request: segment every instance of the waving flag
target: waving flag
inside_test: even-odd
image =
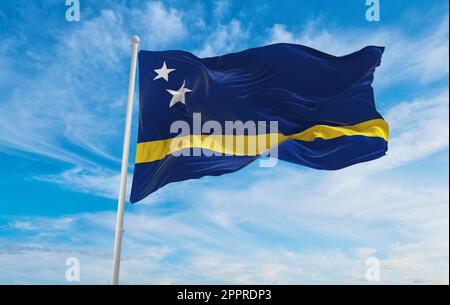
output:
[[[379,66],[384,48],[371,46],[346,56],[336,57],[304,46],[291,44],[275,44],[217,57],[199,58],[190,53],[182,51],[139,52],[140,117],[131,202],[137,202],[168,183],[207,176],[214,176],[235,171],[247,165],[269,150],[277,148],[278,159],[321,170],[334,170],[381,157],[387,152],[388,126],[376,109],[372,85],[375,68]],[[277,122],[276,131],[269,126],[255,134],[227,133],[226,123],[231,122]],[[246,140],[256,137],[256,143],[271,136],[275,137],[275,145],[265,145],[254,147],[236,145],[230,149],[224,142],[238,143],[239,138]],[[211,138],[209,131],[195,125],[193,118],[197,115],[201,123],[216,122],[208,126],[221,127],[222,133]],[[183,122],[188,131],[174,132],[173,122]]]

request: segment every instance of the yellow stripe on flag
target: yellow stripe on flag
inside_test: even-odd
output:
[[[382,138],[387,142],[389,135],[389,128],[387,123],[382,119],[374,119],[354,125],[344,126],[315,125],[299,133],[288,135],[277,133],[257,135],[190,135],[161,140],[138,143],[137,146],[135,164],[151,162],[163,159],[168,155],[180,150],[190,148],[197,148],[206,149],[224,154],[242,156],[252,156],[264,153],[264,152],[289,139],[294,139],[304,141],[312,141],[318,138],[328,140],[344,136],[354,136],[377,137]]]

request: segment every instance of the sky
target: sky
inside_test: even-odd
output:
[[[66,260],[73,256],[80,261],[80,284],[109,284],[110,278],[130,56],[130,37],[136,34],[141,37],[141,50],[182,49],[204,58],[277,42],[299,43],[335,55],[349,54],[367,45],[386,46],[381,65],[375,73],[375,97],[378,110],[390,124],[391,135],[387,157],[337,171],[319,171],[283,162],[272,168],[260,168],[256,163],[232,174],[170,184],[137,204],[126,206],[121,283],[129,284],[449,284],[449,6],[445,0],[380,0],[380,22],[368,22],[365,17],[367,7],[364,0],[282,0],[272,1],[190,0],[144,1],[80,0],[80,22],[68,22],[65,17],[67,8],[64,0],[1,1],[0,8],[0,284],[75,284],[66,280]],[[380,262],[380,279],[376,282],[366,281],[367,261],[371,256]],[[133,118],[131,156],[135,153],[138,110],[136,101]],[[128,187],[131,183],[133,156],[130,161]]]

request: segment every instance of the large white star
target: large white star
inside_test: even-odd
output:
[[[160,69],[156,69],[154,70],[157,74],[153,80],[159,79],[162,78],[167,81],[169,80],[169,73],[170,73],[176,70],[177,69],[170,69],[166,66],[166,62],[164,61],[163,65]]]
[[[176,90],[165,89],[171,94],[172,94],[172,98],[170,102],[169,107],[171,107],[177,103],[180,102],[184,104],[185,104],[185,94],[189,92],[191,92],[191,90],[187,88],[185,88],[185,81],[183,81],[183,83],[180,89]]]

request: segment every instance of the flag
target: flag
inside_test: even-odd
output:
[[[274,44],[216,57],[200,58],[185,51],[139,51],[139,124],[134,173],[130,200],[135,203],[169,183],[208,176],[216,176],[236,171],[244,167],[264,154],[276,151],[276,159],[322,170],[337,170],[348,166],[382,157],[387,151],[388,125],[376,110],[372,85],[375,70],[380,64],[384,47],[369,46],[349,55],[336,57],[305,46],[292,44]],[[228,127],[240,125],[241,130]],[[259,127],[256,132],[250,131],[255,126]]]

